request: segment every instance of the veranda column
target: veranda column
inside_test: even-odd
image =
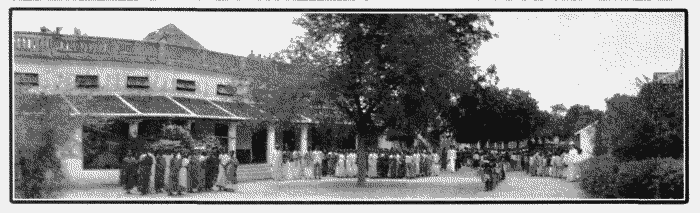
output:
[[[232,122],[229,124],[228,135],[228,150],[231,151],[235,151],[237,146],[237,136],[236,129],[237,131],[238,122]]]
[[[140,120],[131,120],[129,123],[129,136],[133,139],[138,137],[138,131],[139,123],[142,121]]]
[[[301,139],[300,150],[302,154],[306,154],[308,151],[308,124],[302,124],[301,127]]]
[[[185,125],[184,128],[191,133],[192,132],[192,128],[193,126],[194,120],[187,120]]]
[[[267,163],[272,163],[272,159],[274,155],[275,147],[275,142],[276,144],[275,138],[276,140],[275,134],[275,130],[276,128],[274,124],[268,124],[267,135]]]

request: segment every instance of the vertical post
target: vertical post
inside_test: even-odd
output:
[[[237,122],[232,122],[229,124],[228,135],[228,150],[231,151],[235,151],[237,146],[237,132],[236,132],[238,124]]]
[[[193,126],[194,120],[187,120],[185,126],[183,127],[191,133],[192,132],[192,128]]]
[[[308,151],[308,124],[301,124],[301,135],[300,148],[301,154],[306,154]]]
[[[82,163],[83,158],[82,151],[83,143],[82,139],[83,127],[82,125],[78,125],[74,131],[74,137],[73,141],[75,141],[70,145],[71,149],[72,155],[78,158]],[[81,163],[81,167],[82,169],[82,165]]]
[[[267,142],[267,163],[272,163],[273,153],[274,155],[276,141],[275,132],[275,128],[274,124],[268,124],[267,137],[268,135]]]
[[[129,137],[130,135],[131,139],[134,139],[138,137],[138,131],[139,123],[142,121],[140,120],[131,120],[129,124]]]

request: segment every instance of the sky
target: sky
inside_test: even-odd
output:
[[[553,105],[561,103],[568,107],[577,104],[587,105],[595,109],[605,110],[604,99],[617,93],[635,94],[634,78],[645,75],[651,78],[654,72],[673,72],[679,68],[681,50],[684,46],[684,18],[682,13],[635,13],[629,12],[611,13],[505,12],[490,13],[495,24],[490,30],[500,36],[483,44],[473,62],[484,69],[491,64],[495,64],[500,78],[499,87],[519,88],[530,92],[538,102],[540,109],[549,109]],[[302,13],[290,12],[211,12],[79,11],[13,11],[12,31],[38,31],[43,25],[52,30],[63,26],[62,34],[72,34],[74,27],[91,36],[108,37],[141,40],[149,33],[169,24],[173,24],[208,49],[219,52],[245,56],[251,53],[266,55],[285,49],[290,43],[291,38],[303,35],[304,29],[292,24],[295,17],[300,17]]]

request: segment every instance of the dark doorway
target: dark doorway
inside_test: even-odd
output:
[[[228,124],[224,124],[218,123],[216,124],[215,125],[215,133],[214,131],[215,136],[219,139],[219,146],[226,149],[228,152],[228,130],[229,126]]]
[[[249,128],[253,130],[252,139],[252,163],[267,163],[267,129],[261,126],[257,126],[257,128]]]
[[[299,150],[298,143],[298,139],[296,133],[296,128],[292,127],[288,128],[285,128],[282,132],[282,143],[288,148],[286,149],[292,151],[296,150]]]

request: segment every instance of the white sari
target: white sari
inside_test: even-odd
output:
[[[453,172],[457,171],[456,170],[456,151],[451,149],[449,151],[448,149],[447,163],[447,167],[448,171]]]
[[[368,164],[368,176],[371,177],[377,177],[377,158],[378,156],[374,153],[373,153],[369,155]]]
[[[220,158],[219,171],[217,175],[216,186],[223,187],[227,186],[226,185],[226,167],[223,165],[227,165],[231,160],[230,156],[227,154],[222,154],[218,157]]]
[[[343,154],[339,154],[338,156],[338,160],[336,168],[336,176],[339,177],[343,177],[346,175],[345,162],[345,155]]]

